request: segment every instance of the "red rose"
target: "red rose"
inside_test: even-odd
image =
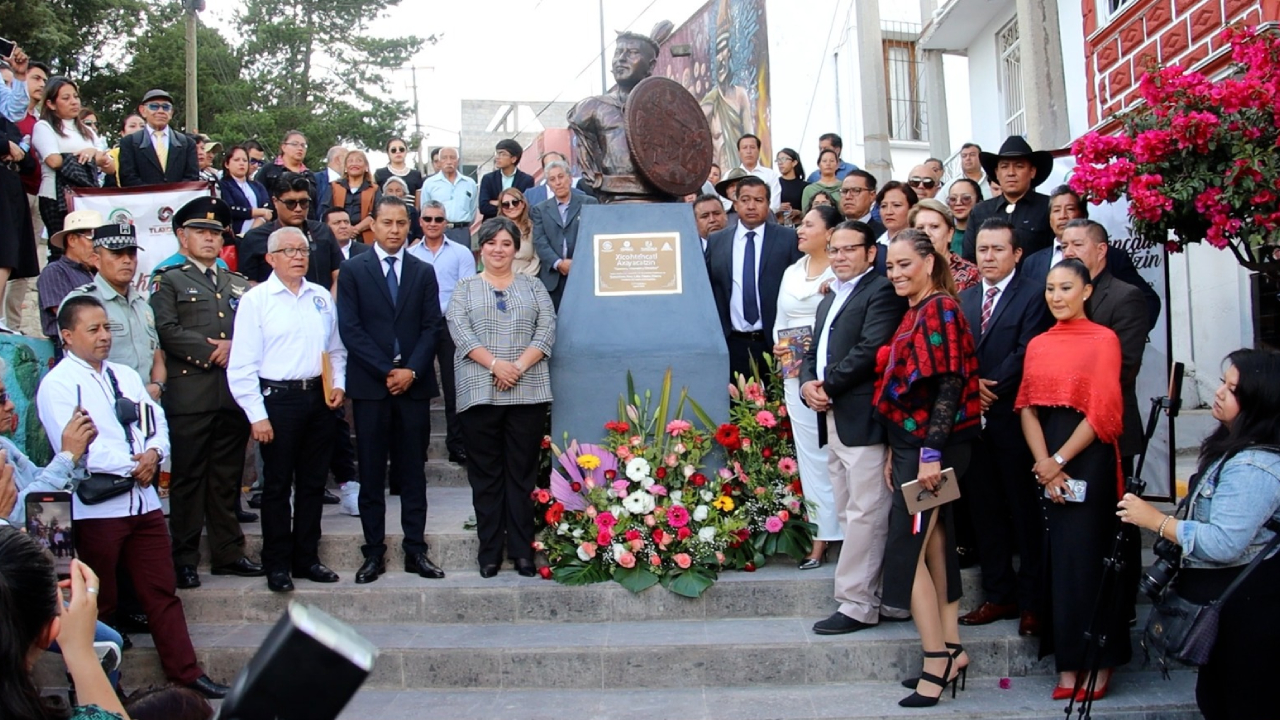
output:
[[[747,572],[753,572],[757,569],[754,563],[749,562],[745,564],[743,569]]]
[[[749,539],[750,535],[749,531],[745,528],[741,528],[735,532],[735,533],[739,540],[745,542]]]
[[[551,440],[550,436],[543,436],[541,443],[541,448],[545,450],[551,448]]]
[[[571,489],[575,492],[581,492],[582,486],[580,482],[575,481],[571,483]]]
[[[686,540],[692,535],[692,531],[686,526],[678,529],[676,535],[677,540],[682,541]]]
[[[702,486],[708,481],[705,475],[701,473],[694,473],[691,477],[691,481],[693,485],[698,486]]]
[[[616,479],[617,475],[616,470],[612,469],[607,469],[604,473],[605,479],[611,482]]]
[[[771,458],[773,454],[772,450],[768,448],[764,448],[761,452],[761,456],[766,459]]]
[[[662,544],[665,534],[661,528],[654,528],[652,532],[652,537],[655,543]]]
[[[655,477],[660,480],[665,479],[667,475],[667,469],[661,466],[656,469],[655,473]]]
[[[625,537],[628,542],[641,539],[641,534],[638,530],[633,528],[626,531]]]
[[[559,502],[554,502],[545,514],[545,519],[548,524],[556,524],[560,522],[563,516],[564,508],[563,504]]]
[[[544,579],[552,579],[552,571],[550,567],[544,566],[537,569],[540,576]]]

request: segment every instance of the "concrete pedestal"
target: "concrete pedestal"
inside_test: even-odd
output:
[[[616,204],[584,207],[570,273],[557,318],[557,335],[550,363],[553,396],[552,439],[559,446],[565,435],[583,442],[596,442],[604,436],[604,423],[617,418],[617,398],[626,391],[627,371],[632,374],[637,392],[642,396],[645,390],[658,394],[667,368],[672,368],[672,404],[683,386],[717,424],[728,419],[728,352],[711,289],[691,208],[688,204]],[[609,296],[596,294],[596,237],[636,233],[679,233],[681,292],[672,294]],[[686,408],[685,418],[695,420]]]

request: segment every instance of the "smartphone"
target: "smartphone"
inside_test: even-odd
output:
[[[70,492],[29,493],[25,499],[26,521],[27,532],[52,553],[55,560],[55,568],[60,580],[70,578],[70,564],[75,555],[72,507],[72,497]]]
[[[9,58],[13,53],[16,47],[16,43],[8,39],[0,38],[0,57]]]
[[[1065,502],[1081,503],[1085,501],[1087,490],[1087,485],[1086,481],[1078,479],[1069,479],[1064,482],[1069,487],[1070,493],[1064,492],[1064,498]],[[1051,499],[1047,486],[1043,494],[1046,499]]]
[[[77,385],[77,400],[75,408],[77,410],[82,410],[82,392],[81,387]]]

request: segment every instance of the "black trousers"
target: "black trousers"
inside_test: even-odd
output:
[[[329,469],[335,481],[340,484],[356,478],[356,455],[351,436],[351,429],[346,417],[345,405],[331,411],[335,419],[334,435]]]
[[[401,490],[401,524],[404,535],[403,547],[406,555],[416,555],[428,551],[424,536],[427,510],[426,483],[423,462],[424,448],[423,443],[429,432],[429,400],[417,400],[403,394],[379,400],[352,400],[357,436],[357,447],[360,488],[358,501],[365,542],[361,550],[365,557],[384,556],[386,551],[385,536],[386,503],[384,489],[387,483],[388,458],[392,456],[391,471],[398,475],[398,484]]]
[[[1012,427],[988,428],[975,446],[975,462],[966,476],[963,488],[969,497],[968,508],[972,518],[982,570],[982,584],[986,602],[1005,605],[1016,603],[1023,612],[1037,610],[1042,538],[1044,531],[1039,497],[1044,492],[1032,475],[1033,457],[1020,431],[1012,433]],[[1015,572],[1012,560],[1015,549],[1020,557],[1019,570]]]
[[[334,435],[334,414],[325,404],[322,389],[286,390],[263,388],[265,404],[274,433],[274,441],[260,445],[264,484],[261,521],[263,537],[262,562],[268,572],[303,570],[319,562],[318,546],[321,535],[322,502]],[[293,512],[290,516],[290,491],[293,495]]]
[[[250,425],[240,408],[223,409],[214,412],[176,416],[170,430],[172,465],[170,526],[174,566],[197,565],[199,558],[198,544],[202,528],[207,524],[212,566],[217,567],[237,562],[244,556],[244,536],[234,512],[243,473]]]
[[[739,373],[749,379],[752,378],[751,361],[754,357],[758,370],[763,368],[763,356],[771,355],[773,345],[763,332],[745,333],[731,332],[727,339],[731,376],[729,381],[734,382]]]
[[[446,427],[446,447],[449,454],[456,455],[464,451],[462,435],[456,415],[455,355],[456,347],[447,326],[442,324],[436,336],[435,349],[435,358],[438,363],[440,385],[445,407]]]
[[[531,559],[534,524],[532,494],[538,472],[540,448],[547,411],[546,403],[512,405],[475,405],[459,414],[464,441],[468,455],[468,477],[472,490],[480,545],[478,560],[480,565],[501,564],[504,548],[509,559]]]

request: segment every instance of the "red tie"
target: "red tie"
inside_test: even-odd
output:
[[[980,334],[985,334],[993,309],[995,297],[999,292],[999,287],[993,286],[987,289],[985,300],[982,309]]]

